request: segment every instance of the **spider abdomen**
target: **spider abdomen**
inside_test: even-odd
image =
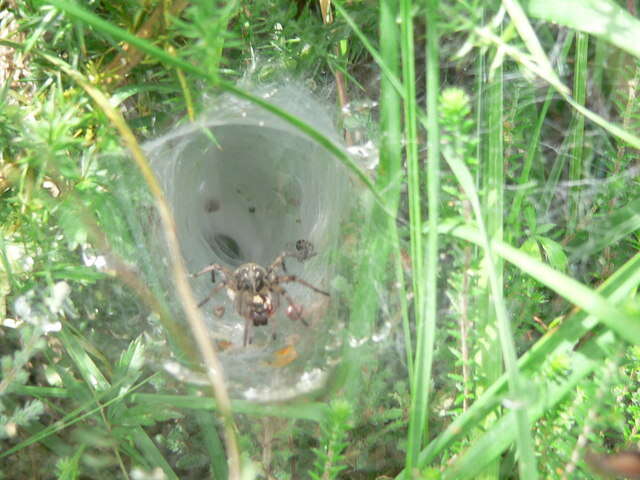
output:
[[[254,295],[249,308],[249,314],[254,326],[258,326],[267,325],[270,317],[272,317],[277,309],[277,302],[271,293],[272,292],[265,292],[267,293]]]

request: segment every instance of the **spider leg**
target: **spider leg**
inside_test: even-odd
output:
[[[291,252],[283,251],[273,262],[268,269],[269,272],[273,272],[275,271],[280,267],[282,267],[282,269],[285,273],[287,271],[286,268],[284,261],[287,256],[295,256]]]
[[[209,272],[212,272],[212,281],[216,282],[215,281],[215,272],[218,271],[222,273],[226,279],[231,278],[234,273],[226,267],[219,264],[211,264],[200,271],[191,275],[191,277],[197,277]]]
[[[268,269],[271,272],[276,271],[280,266],[285,273],[287,272],[286,266],[284,262],[286,257],[291,257],[295,258],[300,262],[307,260],[317,254],[314,250],[313,244],[311,242],[304,240],[298,240],[296,243],[296,251],[283,251],[274,261]]]
[[[296,282],[301,284],[311,289],[316,292],[326,296],[330,296],[329,293],[318,288],[306,281],[300,278],[295,275],[289,275],[283,276],[278,277],[278,283],[289,283]]]
[[[276,319],[276,315],[273,315],[270,319],[271,326],[272,332],[272,340],[276,341],[277,336]]]
[[[211,272],[212,282],[215,283],[216,281],[215,276],[215,272],[218,271],[222,273],[224,277],[223,281],[216,285],[214,287],[209,295],[200,302],[199,301],[198,308],[199,308],[206,304],[210,300],[212,299],[214,295],[227,285],[228,278],[232,278],[232,272],[227,268],[221,265],[217,264],[211,264],[195,274],[191,274],[191,277],[197,277],[209,272]]]
[[[287,314],[291,320],[295,320],[299,319],[307,328],[310,324],[306,321],[302,315],[303,309],[301,305],[297,304],[284,288],[278,285],[272,286],[272,290],[278,294],[284,296],[292,310],[292,314]]]
[[[247,315],[245,318],[244,336],[243,343],[243,347],[246,347],[249,342],[249,334],[251,327],[251,323],[252,323],[249,317]]]
[[[285,258],[290,257],[296,258],[300,263],[317,254],[315,252],[307,250],[300,250],[300,248],[297,252],[287,251],[283,251],[274,261],[270,266],[268,270],[272,272],[276,271],[280,266],[284,272],[287,273],[286,265],[285,264]]]
[[[203,306],[214,297],[215,294],[219,292],[222,288],[226,286],[226,282],[221,282],[213,288],[210,294],[201,301],[198,303],[197,307],[199,308]]]

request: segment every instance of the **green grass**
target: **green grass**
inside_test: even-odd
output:
[[[165,478],[375,479],[594,478],[584,452],[613,452],[637,447],[640,397],[636,387],[640,365],[640,278],[637,151],[640,147],[638,96],[640,22],[626,11],[626,3],[603,0],[555,2],[478,2],[388,0],[333,4],[334,23],[323,24],[318,4],[285,1],[227,2],[221,9],[208,2],[77,2],[53,0],[9,3],[0,22],[0,75],[12,76],[0,90],[0,294],[2,364],[0,383],[0,470],[6,478],[132,478],[140,472],[162,472]],[[345,320],[334,334],[347,344],[325,390],[286,403],[260,404],[229,398],[228,383],[189,286],[170,209],[139,145],[178,123],[189,123],[218,100],[217,93],[228,93],[272,113],[332,154],[351,177],[354,194],[335,261],[331,312]],[[296,79],[333,106],[337,71],[342,73],[350,109],[335,103],[335,121],[353,142],[376,141],[380,155],[374,171],[368,170],[335,141],[245,86]],[[204,374],[204,385],[190,384],[165,372],[168,355]],[[96,254],[108,255],[110,269],[102,271],[82,260]],[[158,255],[169,258],[168,276],[152,267]],[[118,78],[107,66],[123,65]],[[143,25],[151,34],[135,36]]]

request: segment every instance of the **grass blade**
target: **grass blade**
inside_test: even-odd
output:
[[[640,58],[640,21],[612,0],[564,0],[560,2],[550,2],[546,0],[528,0],[525,5],[528,14],[534,17],[569,27],[578,31],[585,32],[603,39],[635,56]]]
[[[500,242],[496,241],[492,242],[485,226],[479,200],[471,173],[461,159],[455,155],[453,149],[443,148],[443,155],[464,191],[471,205],[472,210],[479,226],[479,243],[484,250],[487,264],[487,273],[493,298],[498,334],[510,392],[514,401],[522,406],[514,410],[517,428],[517,439],[520,473],[530,478],[536,478],[535,461],[533,450],[533,442],[528,422],[526,403],[526,391],[518,370],[517,359],[510,322],[503,296],[503,291],[495,265],[493,245]]]
[[[575,114],[568,135],[571,152],[569,166],[569,181],[577,184],[583,178],[583,157],[585,138],[585,121],[584,116]],[[574,93],[575,101],[581,105],[585,105],[587,85],[587,61],[589,36],[584,33],[578,33],[576,37],[576,43],[574,81]],[[572,235],[578,223],[580,216],[580,188],[576,186],[569,198],[568,226],[568,235]]]
[[[503,242],[494,241],[491,246],[496,253],[525,273],[593,316],[624,339],[632,344],[640,344],[640,320],[638,316],[627,312],[615,306],[599,293],[576,280],[552,268],[546,264]],[[482,236],[480,232],[468,227],[454,227],[455,235],[478,244],[482,243]]]
[[[560,80],[557,76],[541,44],[524,11],[517,0],[501,0],[518,32],[532,56],[535,62],[545,71],[548,76],[554,78],[555,83],[560,84]],[[565,88],[564,93],[568,94],[569,90]]]
[[[414,388],[411,393],[411,405],[409,419],[407,445],[406,468],[412,472],[422,445],[423,436],[428,429],[427,422],[428,390],[430,383],[430,363],[427,350],[427,327],[424,312],[426,279],[424,275],[424,253],[420,229],[422,224],[420,168],[418,158],[417,135],[414,37],[411,0],[400,0],[400,14],[404,96],[404,117],[410,224],[409,229],[414,313],[416,328],[416,354],[414,364],[414,376],[411,383]]]
[[[604,348],[610,349],[615,346],[615,336],[610,332],[606,332],[584,345],[579,353],[573,354],[566,370],[572,373],[563,381],[559,383],[556,378],[549,379],[542,385],[537,385],[537,394],[530,395],[535,399],[529,407],[529,422],[533,423],[538,419],[550,408],[556,405],[572,392],[590,374],[602,365],[602,359],[606,356]],[[509,414],[501,418],[485,433],[447,469],[443,473],[443,479],[462,479],[475,478],[490,461],[500,458],[514,440],[516,429],[515,415]],[[531,379],[531,384],[536,380]]]
[[[581,310],[577,310],[562,322],[559,328],[543,337],[525,354],[521,357],[518,363],[521,372],[531,372],[535,374],[545,359],[562,355],[572,351],[575,344],[581,336],[597,325],[598,320]],[[507,385],[507,378],[503,375],[478,398],[465,413],[458,417],[420,453],[419,464],[420,469],[428,464],[439,454],[465,435],[499,404]],[[597,292],[613,304],[621,302],[640,285],[640,253],[630,260],[598,288]],[[459,222],[441,222],[441,233],[448,233],[460,238],[479,244],[480,238],[478,231],[459,226]]]

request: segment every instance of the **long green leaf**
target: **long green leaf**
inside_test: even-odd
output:
[[[320,422],[325,418],[327,406],[322,403],[305,403],[285,405],[263,405],[248,401],[234,400],[232,404],[233,412],[261,417],[262,416],[272,416],[281,418],[302,419]],[[215,410],[217,407],[214,398],[190,395],[154,394],[136,393],[131,398],[134,403],[164,405],[176,408],[198,410]]]
[[[584,167],[585,133],[585,121],[584,116],[575,113],[571,123],[570,130],[567,135],[570,143],[569,176],[569,181],[578,184],[582,179]],[[588,35],[579,32],[576,37],[575,65],[574,74],[574,95],[576,103],[584,105],[586,100],[587,82],[588,75],[587,66],[588,47],[589,39]],[[580,188],[576,187],[570,192],[569,203],[568,235],[572,235],[579,221],[581,211],[580,204]]]
[[[519,34],[536,63],[545,71],[548,76],[553,77],[557,84],[561,83],[552,67],[551,63],[542,47],[538,38],[525,13],[517,0],[501,0]],[[569,93],[569,89],[565,89],[563,93]]]
[[[603,324],[632,344],[640,344],[640,317],[626,312],[615,306],[599,293],[576,280],[552,268],[546,264],[503,242],[494,241],[491,246],[496,253],[516,267],[569,301],[595,317]],[[468,227],[456,227],[451,233],[472,242],[480,244],[481,240],[480,233]]]
[[[560,1],[538,0],[527,0],[522,2],[524,7],[528,14],[534,17],[569,27],[573,29],[591,34],[601,38],[637,57],[640,58],[640,21],[612,0],[564,0]]]
[[[536,378],[532,379],[531,385],[530,404],[528,410],[530,423],[536,422],[547,410],[552,408],[575,390],[585,377],[601,366],[607,351],[615,347],[616,343],[615,336],[610,332],[605,332],[584,345],[579,352],[574,353],[570,358],[570,362],[566,366],[566,371],[571,372],[569,376],[561,381],[556,377],[548,379],[535,386]],[[515,416],[512,411],[502,417],[485,433],[479,438],[443,472],[443,479],[452,480],[458,480],[475,478],[489,462],[501,456],[515,439],[516,425]]]
[[[448,149],[443,148],[443,155],[464,191],[471,205],[472,210],[480,228],[475,233],[477,242],[484,250],[490,287],[493,298],[499,341],[511,395],[520,402],[525,396],[524,384],[518,371],[517,356],[511,330],[511,324],[504,301],[502,286],[494,257],[494,252],[500,254],[495,247],[504,243],[490,238],[484,223],[479,199],[471,173],[462,160],[455,155]],[[515,411],[518,445],[520,457],[519,469],[521,474],[528,478],[535,478],[535,458],[533,448],[533,443],[527,417],[527,409],[524,403],[523,407]],[[460,228],[465,231],[464,227]]]
[[[421,171],[418,159],[416,104],[414,38],[411,0],[401,0],[400,7],[404,96],[404,112],[407,166],[409,209],[410,224],[409,229],[411,266],[412,270],[413,304],[416,327],[416,355],[414,363],[414,376],[411,383],[414,388],[411,393],[411,403],[408,429],[406,466],[411,472],[416,464],[424,433],[428,430],[427,418],[428,392],[430,381],[431,366],[427,354],[427,327],[424,312],[425,289],[427,281],[424,275],[424,254],[421,230],[422,219],[421,204]]]
[[[596,217],[590,227],[588,239],[584,244],[575,248],[572,256],[576,257],[585,258],[589,257],[597,252],[601,252],[605,247],[614,245],[636,231],[640,229],[640,198],[636,198],[626,205],[617,207],[612,213]]]
[[[635,148],[640,149],[640,138],[621,127],[608,121],[603,117],[590,110],[577,102],[570,96],[564,93],[566,89],[563,84],[558,83],[555,76],[548,76],[537,64],[531,57],[512,45],[509,44],[485,27],[474,29],[478,36],[499,46],[505,53],[553,86],[574,109],[610,133],[624,141]]]
[[[596,326],[599,320],[580,309],[564,320],[557,330],[550,332],[544,336],[526,353],[519,360],[520,371],[524,373],[531,372],[535,374],[546,359],[571,352],[578,339],[588,331]],[[472,404],[468,411],[458,417],[421,452],[419,463],[420,468],[429,464],[436,456],[449,447],[457,440],[466,434],[500,403],[507,384],[506,375],[503,376],[489,387],[485,393]],[[614,304],[621,302],[640,284],[640,253],[621,267],[602,285],[598,288],[598,293]],[[460,232],[459,222],[441,222],[441,233],[450,233],[457,237]],[[477,243],[479,239],[478,231],[472,231],[459,237]],[[401,473],[397,478],[403,478]]]

